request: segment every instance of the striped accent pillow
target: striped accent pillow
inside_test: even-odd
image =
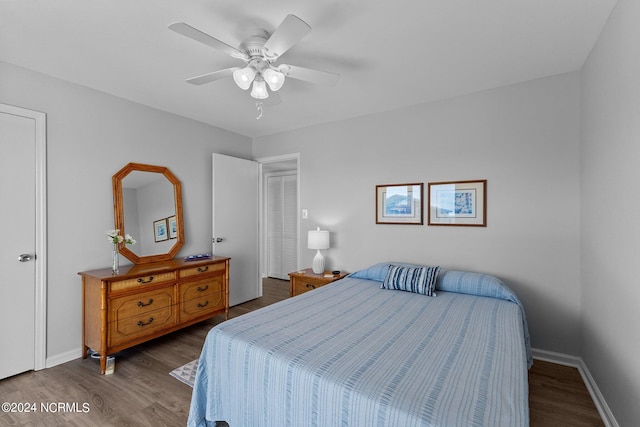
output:
[[[408,267],[391,265],[383,282],[381,288],[386,289],[401,290],[430,296],[434,296],[435,283],[440,267]]]

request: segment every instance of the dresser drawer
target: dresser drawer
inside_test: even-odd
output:
[[[111,299],[109,306],[110,315],[109,332],[109,345],[112,346],[141,337],[162,329],[172,327],[175,323],[175,314],[174,287],[168,287],[124,297]]]
[[[196,318],[217,310],[224,309],[225,305],[223,287],[223,276],[219,276],[208,279],[180,284],[180,322]]]
[[[168,282],[175,281],[176,277],[176,271],[154,274],[132,278],[131,279],[121,280],[110,282],[110,291],[115,292],[140,287],[141,285],[156,284],[166,283]]]
[[[223,274],[226,268],[225,263],[211,263],[213,264],[201,265],[197,266],[197,267],[181,269],[179,272],[179,278],[189,278],[197,276],[201,276],[208,275],[214,273]]]

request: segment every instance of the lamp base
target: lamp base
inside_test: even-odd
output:
[[[324,258],[319,249],[317,252],[313,259],[312,264],[312,271],[316,274],[321,274],[324,272],[325,262]]]

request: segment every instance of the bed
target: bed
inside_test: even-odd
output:
[[[391,268],[411,269],[425,266],[394,263],[380,263],[325,286],[227,321],[215,327],[208,333],[199,361],[188,421],[190,427],[214,426],[217,420],[227,422],[231,427],[390,426],[505,426],[516,427],[529,425],[527,371],[532,362],[525,314],[517,296],[495,276],[470,272],[434,270],[430,293],[414,289],[383,288]]]

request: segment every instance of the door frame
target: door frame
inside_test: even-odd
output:
[[[297,264],[296,268],[300,269],[301,246],[300,241],[300,228],[301,224],[300,217],[300,196],[301,192],[300,177],[301,172],[300,163],[300,153],[292,153],[288,154],[265,157],[255,159],[259,165],[258,176],[259,174],[259,220],[258,224],[259,236],[259,263],[260,277],[266,277],[267,271],[266,263],[267,245],[266,233],[265,214],[264,174],[263,169],[263,164],[274,163],[296,160],[296,177],[297,187],[296,192],[297,216],[296,214],[297,222],[296,226],[297,242]]]
[[[40,370],[46,368],[46,347],[47,313],[46,308],[47,292],[47,195],[46,128],[46,113],[35,111],[0,103],[0,112],[17,116],[33,119],[35,123],[35,233],[35,252],[36,256],[35,267],[35,291],[34,312],[35,316],[34,331],[35,342],[34,351],[34,370]]]

